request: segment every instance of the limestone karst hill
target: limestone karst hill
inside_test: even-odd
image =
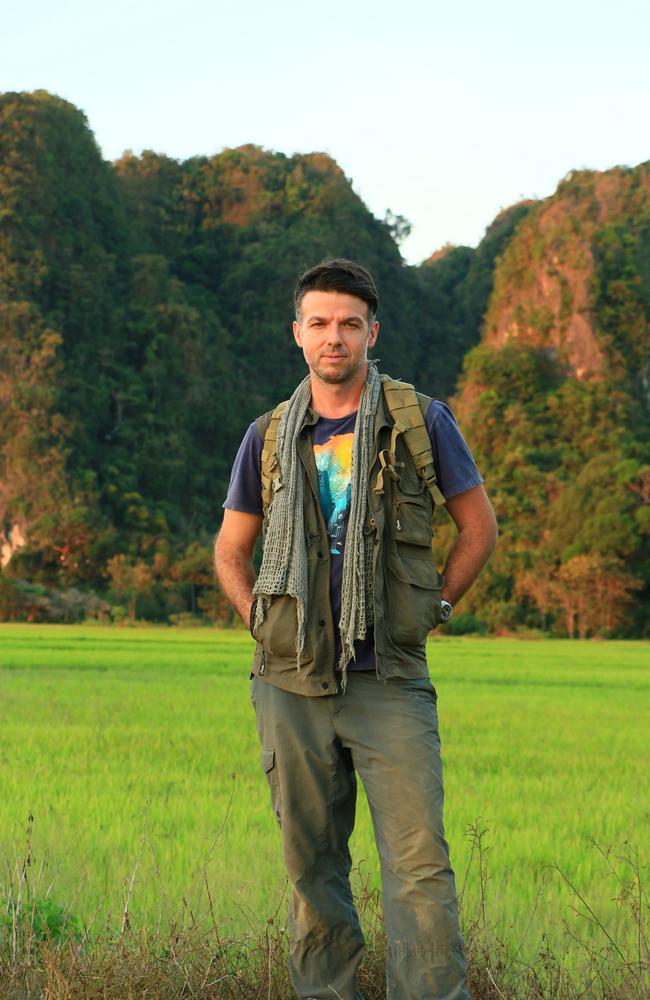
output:
[[[304,369],[290,336],[291,288],[299,270],[326,256],[354,256],[371,267],[379,285],[382,331],[378,349],[383,368],[444,399],[457,390],[457,407],[503,518],[504,542],[495,570],[468,605],[477,623],[502,628],[540,624],[562,630],[643,629],[642,584],[647,578],[646,468],[649,265],[648,167],[569,175],[551,198],[506,209],[488,228],[478,248],[446,247],[417,268],[404,265],[396,242],[406,225],[400,217],[373,218],[334,160],[321,152],[287,157],[250,145],[180,162],[150,151],[105,163],[82,112],[44,91],[0,96],[0,520],[3,572],[0,576],[0,616],[49,615],[47,590],[130,594],[129,606],[156,618],[208,606],[214,595],[206,560],[237,442],[249,421],[289,393]],[[601,558],[600,575],[624,570],[618,617],[597,624],[558,604],[558,579],[587,555]],[[555,597],[534,596],[529,571],[542,560]],[[25,595],[30,586],[41,586],[41,605]],[[583,514],[577,526],[567,513],[576,502]]]
[[[477,614],[484,602],[492,606],[492,621],[506,628],[529,620],[534,608],[540,624],[563,619],[566,632],[584,636],[611,632],[625,620],[643,630],[642,600],[649,579],[650,485],[649,450],[650,418],[650,162],[632,169],[618,168],[602,173],[580,171],[567,176],[554,195],[530,209],[498,261],[480,345],[467,354],[457,394],[457,410],[482,466],[490,472],[489,485],[500,517],[502,538],[497,557],[469,600]]]

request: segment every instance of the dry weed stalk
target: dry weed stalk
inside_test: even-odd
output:
[[[215,916],[206,862],[201,870],[211,921],[203,927],[186,898],[167,934],[161,933],[160,920],[153,934],[135,927],[129,907],[145,838],[127,889],[120,933],[90,934],[87,927],[83,934],[62,933],[59,937],[37,928],[40,876],[30,883],[29,872],[33,867],[32,840],[33,818],[29,818],[24,855],[14,871],[8,864],[8,893],[4,923],[0,922],[0,997],[4,1000],[176,1000],[286,1000],[293,995],[288,976],[284,895],[262,929],[251,919],[249,933],[235,939],[222,937]],[[479,819],[467,831],[471,841],[470,860],[461,890],[472,1000],[650,1000],[648,926],[650,911],[646,887],[646,870],[629,844],[620,856],[593,843],[605,862],[608,877],[615,881],[617,910],[613,926],[609,928],[558,864],[550,868],[573,891],[575,919],[588,922],[596,935],[587,941],[566,921],[566,932],[579,948],[583,960],[570,966],[543,944],[533,964],[520,958],[541,896],[541,886],[520,941],[504,940],[491,916],[488,829]],[[382,1000],[385,996],[385,944],[379,891],[370,885],[369,876],[357,871],[356,899],[367,941],[366,955],[360,971],[359,987],[366,1000]],[[467,920],[466,886],[475,869],[480,896],[474,918]],[[633,949],[625,932],[631,919],[635,931]]]

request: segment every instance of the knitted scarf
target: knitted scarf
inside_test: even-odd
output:
[[[274,482],[274,492],[268,511],[262,563],[253,591],[257,598],[254,626],[260,626],[274,596],[287,594],[295,598],[297,609],[296,658],[299,671],[304,648],[308,601],[308,574],[304,516],[303,475],[297,448],[298,435],[311,399],[311,381],[308,375],[294,392],[280,420],[277,438],[279,474]],[[382,379],[374,363],[370,362],[366,381],[358,409],[353,441],[351,472],[351,501],[343,565],[340,628],[342,649],[339,666],[342,672],[342,688],[346,685],[348,664],[354,657],[354,642],[365,637],[373,619],[372,543],[370,535],[364,532],[368,507],[368,480],[374,433],[374,422]]]

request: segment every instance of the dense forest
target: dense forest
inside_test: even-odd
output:
[[[83,113],[58,97],[40,92],[0,97],[0,619],[73,621],[79,618],[230,621],[230,613],[212,577],[210,552],[234,454],[248,422],[289,394],[305,368],[291,337],[291,292],[299,271],[328,255],[362,260],[375,274],[381,298],[380,368],[452,403],[481,468],[501,523],[501,543],[490,567],[468,599],[455,627],[462,630],[543,631],[574,636],[648,634],[650,500],[650,165],[568,175],[551,198],[516,205],[497,216],[477,248],[445,246],[418,268],[405,265],[398,248],[409,223],[398,215],[374,219],[335,162],[321,152],[289,157],[250,145],[180,162],[152,152],[104,162]],[[451,529],[443,514],[437,540],[440,551],[450,542]]]

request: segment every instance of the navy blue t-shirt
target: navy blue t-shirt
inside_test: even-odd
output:
[[[327,526],[331,557],[330,594],[336,641],[336,664],[339,660],[341,645],[338,624],[340,618],[343,557],[350,504],[350,473],[356,412],[339,418],[320,418],[312,428],[312,440],[318,476],[321,508]],[[480,485],[483,481],[450,409],[442,402],[432,400],[424,420],[430,436],[438,486],[447,499]],[[253,421],[244,437],[234,462],[224,508],[262,516],[261,485],[261,454],[263,442]],[[355,661],[349,665],[351,669],[375,669],[374,638],[371,630],[365,640],[355,643]]]

